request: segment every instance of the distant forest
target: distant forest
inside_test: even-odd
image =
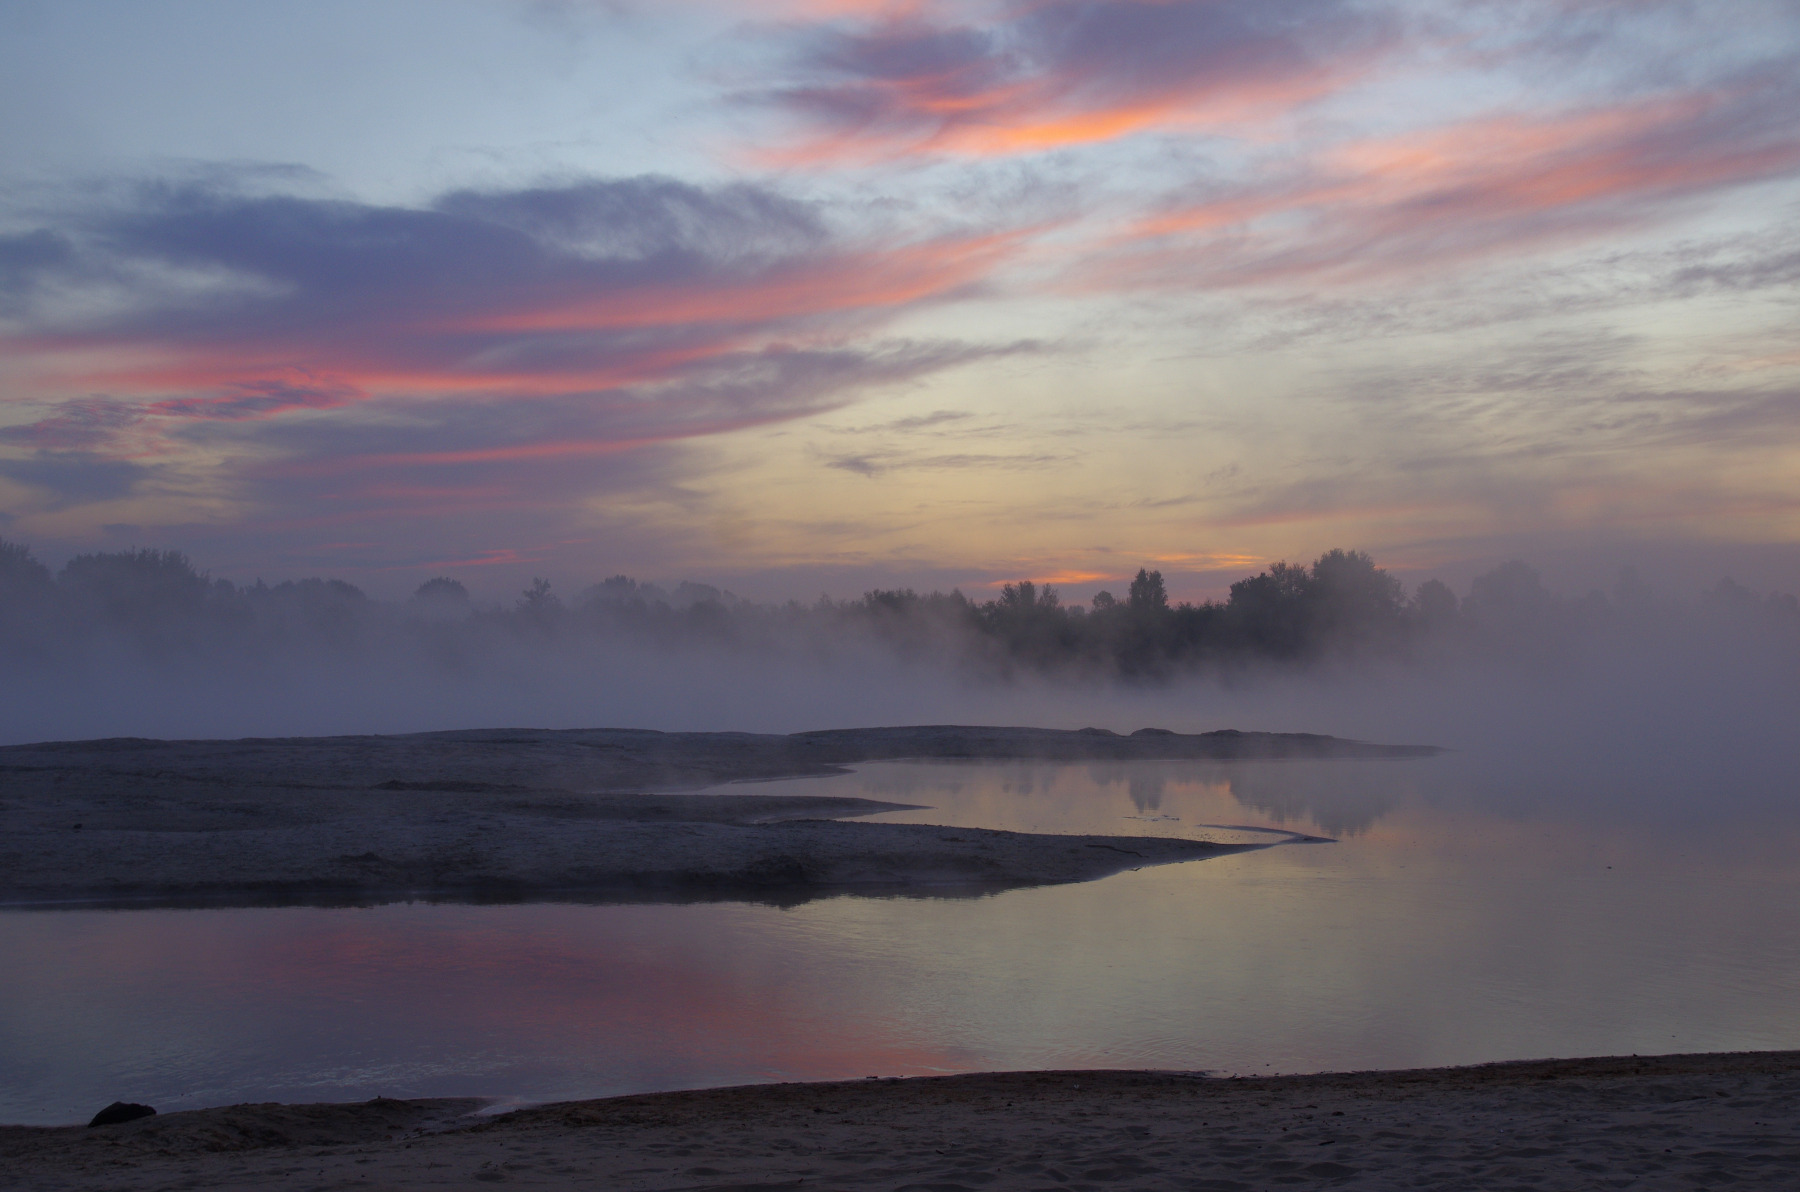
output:
[[[479,606],[455,578],[432,578],[404,602],[375,601],[346,581],[319,578],[246,586],[208,577],[176,551],[139,550],[77,555],[54,575],[23,546],[0,540],[0,656],[16,664],[125,650],[144,660],[390,652],[397,644],[451,659],[486,646],[625,639],[653,647],[708,646],[823,654],[873,645],[907,658],[936,659],[994,676],[1028,671],[1153,679],[1191,671],[1276,663],[1296,666],[1369,659],[1426,660],[1482,653],[1550,659],[1591,639],[1659,624],[1679,632],[1700,624],[1769,628],[1800,641],[1800,606],[1793,595],[1758,595],[1727,578],[1694,603],[1661,602],[1627,569],[1610,591],[1567,597],[1548,591],[1535,569],[1515,560],[1480,575],[1461,598],[1442,582],[1427,580],[1411,592],[1362,552],[1331,549],[1308,565],[1281,563],[1232,584],[1224,602],[1170,603],[1160,571],[1142,568],[1123,593],[1099,592],[1089,604],[1065,604],[1054,588],[1027,580],[1005,585],[994,600],[974,600],[961,593],[874,590],[855,600],[758,605],[702,583],[665,588],[617,575],[564,601],[540,578],[508,605]]]

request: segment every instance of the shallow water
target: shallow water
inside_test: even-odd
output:
[[[514,1102],[731,1083],[1030,1067],[1150,1067],[1252,1073],[1430,1065],[1543,1056],[1800,1047],[1800,822],[1790,792],[1619,786],[1602,792],[1458,757],[1386,762],[867,765],[851,775],[727,789],[861,795],[934,806],[881,818],[964,826],[1284,842],[1287,831],[1334,838],[1119,874],[1098,882],[969,898],[830,898],[787,908],[739,903],[10,912],[0,915],[0,1122],[76,1122],[113,1099],[142,1100],[165,1110],[242,1101],[479,1094]]]

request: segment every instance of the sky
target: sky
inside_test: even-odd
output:
[[[1625,564],[1677,595],[1728,575],[1759,588],[1800,589],[1800,10],[1791,0],[1679,3],[1650,0],[895,0],[0,0],[0,535],[55,563],[81,551],[171,547],[236,581],[333,574],[390,597],[440,574],[496,596],[543,574],[566,594],[612,574],[711,582],[762,599],[1046,580],[1077,600],[1157,566],[1178,598],[1205,599],[1273,561],[1361,548],[1406,579],[1467,577],[1519,557],[1565,588],[1604,587]]]

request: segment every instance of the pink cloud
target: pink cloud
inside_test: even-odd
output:
[[[803,30],[797,81],[769,95],[808,128],[798,141],[766,154],[781,164],[814,164],[920,155],[998,156],[1104,142],[1151,130],[1234,130],[1279,117],[1335,92],[1373,68],[1394,40],[1387,20],[1342,3],[1238,3],[1215,0],[1034,0],[1003,5],[1004,17],[986,22],[959,22],[928,8],[885,12],[847,31],[833,21]]]
[[[1508,113],[1386,137],[1345,141],[1320,153],[1302,172],[1284,181],[1244,184],[1192,204],[1174,203],[1138,221],[1088,270],[1088,281],[1106,285],[1175,284],[1260,284],[1302,278],[1353,282],[1600,233],[1642,223],[1683,200],[1800,172],[1800,130],[1769,118],[1775,98],[1766,87],[1682,94],[1549,114]]]
[[[423,210],[198,194],[157,194],[141,209],[121,210],[74,234],[106,247],[87,261],[64,253],[53,262],[72,276],[154,274],[147,264],[257,275],[273,283],[260,295],[224,294],[209,302],[145,291],[134,306],[99,317],[28,317],[0,339],[15,359],[33,361],[38,400],[56,402],[52,415],[2,432],[8,441],[45,450],[80,450],[136,459],[181,449],[206,425],[269,423],[376,402],[402,402],[414,418],[434,402],[464,411],[486,402],[557,405],[554,416],[524,415],[487,426],[500,436],[476,443],[414,427],[405,451],[333,446],[333,457],[450,463],[596,456],[791,417],[843,398],[820,393],[822,377],[849,392],[865,376],[889,375],[894,363],[877,349],[848,349],[898,311],[970,292],[1019,251],[1029,231],[948,233],[899,243],[855,243],[831,235],[808,207],[744,186],[710,192],[662,180],[635,180],[538,191],[456,196]],[[801,367],[810,370],[785,393],[770,388],[771,377]],[[610,256],[583,242],[597,233],[609,238]]]
[[[223,392],[206,396],[175,398],[150,403],[143,408],[146,414],[156,416],[237,421],[275,417],[290,411],[331,409],[367,399],[367,392],[342,380],[320,379],[296,368],[283,376],[269,376],[227,385]]]

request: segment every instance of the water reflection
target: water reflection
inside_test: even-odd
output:
[[[1258,829],[1286,829],[1299,835],[1338,837],[1362,834],[1402,800],[1421,796],[1421,783],[1447,776],[1431,758],[1357,761],[1287,761],[1234,764],[1184,761],[1057,763],[1023,761],[874,763],[843,776],[737,784],[733,789],[758,793],[800,794],[807,791],[929,805],[921,811],[883,814],[872,819],[1023,831],[1188,836],[1240,843],[1262,839],[1218,826],[1222,819],[1238,825],[1250,817],[1261,821]]]
[[[888,763],[795,788],[935,805],[887,818],[1017,829],[1228,837],[1233,830],[1274,827],[1339,838],[1121,874],[1098,882],[958,900],[831,898],[785,908],[737,903],[22,912],[0,915],[0,947],[10,975],[0,986],[0,1121],[80,1121],[113,1098],[172,1108],[246,1100],[469,1094],[538,1099],[737,1082],[1020,1067],[1137,1066],[1253,1072],[1408,1066],[1533,1056],[1800,1047],[1800,829],[1792,799],[1644,785],[1637,801],[1584,799],[1581,778],[1513,790],[1511,774],[1466,757],[1415,762],[1076,765]]]

